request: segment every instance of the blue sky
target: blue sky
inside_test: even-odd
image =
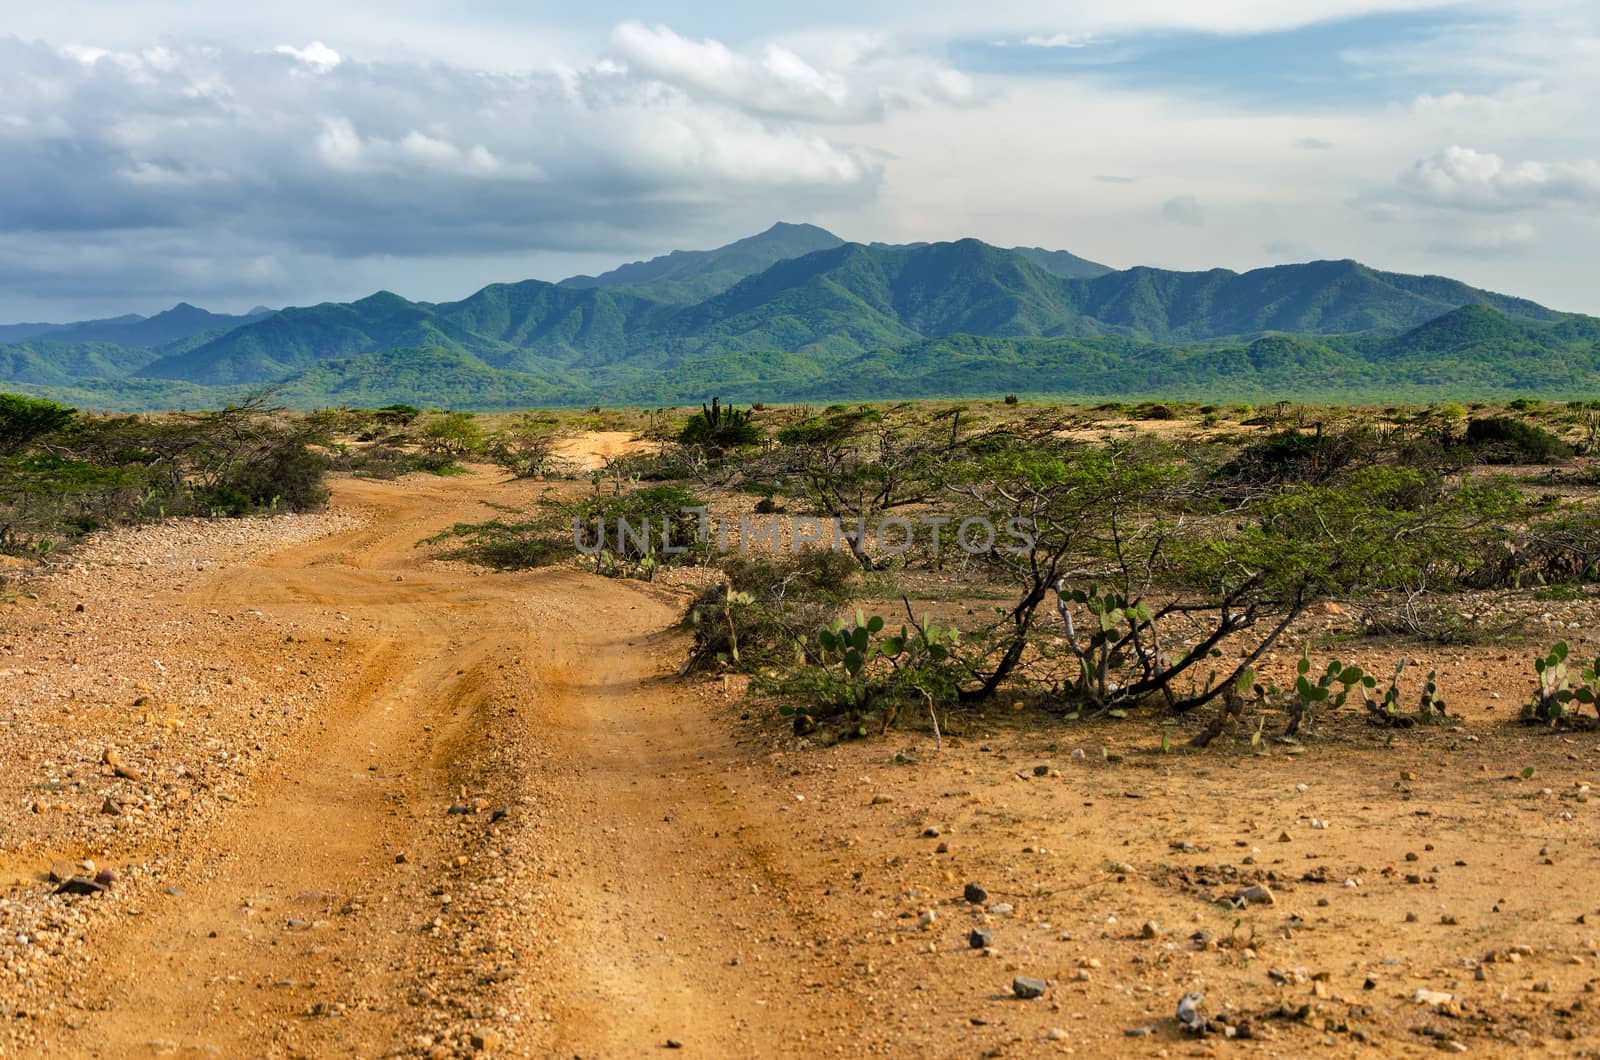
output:
[[[1032,45],[1027,40],[978,38],[951,42],[948,54],[953,65],[974,74],[1064,80],[1089,77],[1121,90],[1155,90],[1215,100],[1237,106],[1275,109],[1287,106],[1329,109],[1377,105],[1427,92],[1437,82],[1433,74],[1399,65],[1361,65],[1356,56],[1397,46],[1424,47],[1448,34],[1469,31],[1489,32],[1508,23],[1506,17],[1446,10],[1382,13],[1311,25],[1249,33],[1155,30],[1123,36],[1088,36],[1052,44],[1050,35],[1034,35]],[[1454,80],[1458,89],[1491,90],[1495,79],[1463,69]]]
[[[1527,0],[1516,5],[1442,0],[1120,0],[1114,3],[883,3],[582,5],[481,0],[461,4],[280,2],[268,7],[91,1],[61,6],[7,4],[0,58],[0,320],[59,319],[158,309],[182,299],[226,310],[357,297],[381,287],[426,300],[459,297],[487,282],[597,270],[678,247],[714,246],[784,220],[809,220],[864,242],[962,238],[1058,247],[1116,266],[1244,269],[1320,257],[1352,257],[1382,268],[1445,274],[1563,308],[1600,313],[1594,250],[1600,226],[1600,5],[1590,0]]]

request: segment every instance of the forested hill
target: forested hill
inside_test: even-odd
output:
[[[299,404],[379,399],[463,405],[694,400],[712,392],[772,400],[995,392],[1102,394],[1178,387],[1253,393],[1262,388],[1418,387],[1447,389],[1582,388],[1600,381],[1596,321],[1442,278],[1385,272],[1350,261],[1319,261],[1244,272],[1108,268],[1063,251],[996,247],[976,240],[906,245],[848,243],[813,225],[782,225],[716,250],[674,253],[594,277],[494,284],[456,302],[419,303],[385,291],[357,300],[226,317],[183,304],[159,316],[59,325],[12,325],[13,342],[0,342],[0,381],[125,407],[211,389],[280,385]]]

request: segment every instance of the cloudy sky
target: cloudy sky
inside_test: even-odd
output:
[[[955,0],[628,5],[507,0],[198,4],[190,0],[95,0],[58,5],[0,1],[0,322],[150,312],[184,299],[224,311],[358,297],[381,287],[429,301],[461,296],[488,282],[594,271],[675,248],[711,247],[784,220],[816,222],[850,239],[900,241],[960,238],[1064,248],[1111,265],[1245,269],[1289,261],[1351,257],[1382,268],[1445,274],[1568,309],[1600,313],[1600,4],[1592,0],[1091,0],[978,4]]]

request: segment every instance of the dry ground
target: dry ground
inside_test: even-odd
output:
[[[172,525],[104,536],[0,612],[0,1054],[8,1056],[650,1055],[676,1044],[692,1055],[1098,1056],[1503,1053],[1526,1047],[1572,1056],[1600,1050],[1600,900],[1588,886],[1600,862],[1589,784],[1600,778],[1600,736],[1533,733],[1506,724],[1529,686],[1525,650],[1457,649],[1435,659],[1458,724],[1394,738],[1329,719],[1304,753],[1253,755],[1242,738],[1196,753],[1160,750],[1158,729],[1141,721],[1076,726],[1003,708],[971,720],[936,753],[930,735],[910,730],[833,748],[808,747],[718,679],[681,680],[683,591],[557,569],[493,576],[431,558],[415,542],[494,503],[524,503],[538,487],[479,472],[462,478],[337,482],[330,516]],[[1172,1017],[1188,990],[1250,1037],[1186,1037]],[[106,894],[57,897],[47,874],[83,872],[85,859],[118,875]],[[1592,599],[1547,620],[1593,648]],[[1216,901],[1258,882],[1274,900],[1236,911]],[[1049,980],[1043,999],[1013,999],[1015,975]],[[989,950],[969,947],[972,928],[993,932]],[[981,906],[962,898],[968,880],[989,892]]]

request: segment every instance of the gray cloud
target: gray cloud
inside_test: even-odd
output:
[[[1526,222],[1484,227],[1454,228],[1431,241],[1428,246],[1432,252],[1467,257],[1491,258],[1508,256],[1522,252],[1532,245],[1537,235],[1536,229]]]
[[[1205,208],[1194,196],[1184,195],[1167,200],[1161,207],[1161,215],[1164,220],[1170,223],[1188,226],[1202,226],[1205,222]]]
[[[1318,255],[1310,245],[1296,240],[1288,239],[1275,239],[1263,244],[1262,250],[1274,259],[1293,262],[1302,262],[1316,259]]]
[[[1332,141],[1311,137],[1307,137],[1296,140],[1295,146],[1301,149],[1308,150],[1331,150],[1336,146]]]
[[[302,262],[636,247],[653,232],[680,232],[710,218],[794,216],[871,201],[882,162],[817,130],[835,90],[843,108],[899,90],[881,70],[871,78],[819,73],[790,51],[753,61],[726,51],[735,66],[766,82],[753,103],[685,83],[668,64],[641,68],[642,45],[581,70],[497,74],[420,61],[355,62],[318,43],[253,52],[195,47],[122,53],[0,40],[0,271],[12,299],[84,296],[157,287],[177,295],[236,292],[238,298],[277,295],[304,275]]]

